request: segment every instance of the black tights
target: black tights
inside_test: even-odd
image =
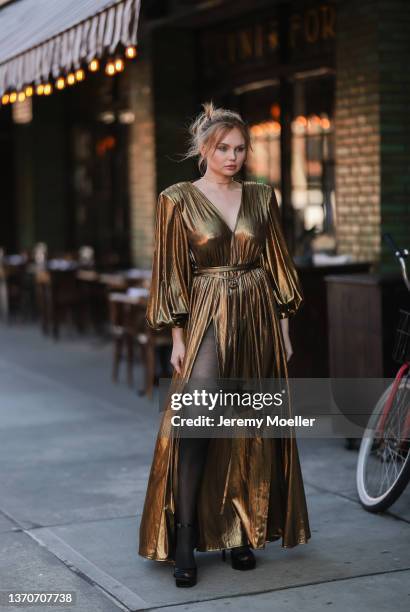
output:
[[[176,521],[184,524],[196,524],[196,516],[197,500],[210,439],[206,438],[197,438],[181,437],[179,441],[178,482],[178,491],[176,505]],[[212,321],[203,338],[197,354],[190,378],[195,379],[205,378],[215,380],[218,376],[218,365],[213,325]],[[176,566],[185,568],[194,566],[193,545],[193,530],[186,528],[177,528]],[[184,411],[184,416],[195,416],[195,414],[188,414]]]

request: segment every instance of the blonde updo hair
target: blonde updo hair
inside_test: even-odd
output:
[[[212,148],[214,151],[218,143],[224,136],[228,132],[235,127],[239,129],[244,138],[245,142],[246,152],[251,146],[249,128],[242,118],[239,113],[228,109],[215,107],[212,101],[202,103],[203,111],[192,122],[188,128],[190,136],[189,141],[189,147],[186,154],[183,156],[183,160],[193,157],[199,156],[198,163],[198,167],[201,174],[205,173],[206,167],[206,156]],[[201,149],[204,145],[204,151],[201,155]]]

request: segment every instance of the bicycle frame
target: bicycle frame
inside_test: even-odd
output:
[[[387,417],[391,409],[393,401],[402,379],[410,365],[407,361],[401,365],[398,371],[389,395],[382,412],[381,417],[377,425],[376,435],[380,437],[384,429]],[[393,251],[400,264],[402,276],[407,289],[410,293],[410,283],[407,272],[406,262],[405,260],[409,255],[408,249],[402,249],[398,248],[390,233],[385,233],[383,237],[389,245]],[[409,437],[410,433],[410,411],[407,415],[406,419],[401,443],[405,442]]]
[[[409,368],[409,363],[404,363],[400,368],[396,376],[393,384],[388,398],[385,404],[382,412],[381,417],[377,425],[375,436],[377,437],[381,437],[384,430],[385,423],[388,415],[391,409],[394,398],[405,373]],[[401,444],[407,441],[410,436],[410,411],[406,418]]]

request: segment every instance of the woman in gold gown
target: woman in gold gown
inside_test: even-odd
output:
[[[147,323],[156,330],[171,326],[174,341],[171,362],[174,368],[171,384],[191,378],[287,378],[287,361],[292,353],[288,332],[288,318],[296,313],[303,300],[301,285],[281,230],[278,204],[272,186],[253,181],[232,181],[245,159],[250,143],[248,128],[237,112],[216,108],[209,102],[191,126],[191,147],[186,156],[198,154],[204,174],[197,182],[185,181],[174,184],[160,193],[156,212],[155,243],[151,286],[146,315]],[[311,535],[297,445],[294,436],[283,438],[240,437],[201,439],[179,438],[170,426],[171,412],[168,405],[163,413],[155,447],[140,526],[139,554],[147,558],[173,564],[179,572],[177,586],[192,586],[197,581],[193,550],[208,551],[231,549],[232,566],[238,569],[249,569],[255,566],[252,549],[264,548],[266,542],[282,539],[282,546],[288,548],[307,542]]]

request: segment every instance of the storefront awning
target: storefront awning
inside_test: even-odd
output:
[[[20,91],[25,85],[42,83],[79,68],[83,62],[89,62],[106,54],[113,54],[120,43],[125,46],[136,45],[140,0],[16,0],[0,8],[0,96],[7,91]]]

